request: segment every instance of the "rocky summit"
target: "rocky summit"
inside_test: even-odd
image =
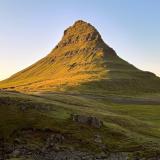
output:
[[[75,86],[77,91],[94,92],[99,90],[99,92],[112,92],[117,93],[120,89],[122,93],[123,92],[141,92],[148,91],[155,92],[159,89],[160,79],[152,73],[142,71],[120,58],[113,49],[106,44],[103,40],[99,32],[90,24],[81,20],[77,21],[70,27],[64,31],[64,34],[61,40],[56,46],[48,55],[29,67],[15,74],[6,80],[2,81],[0,84],[0,88],[5,89],[22,91],[22,92],[45,91],[61,91],[74,90]]]

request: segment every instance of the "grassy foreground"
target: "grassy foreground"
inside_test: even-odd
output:
[[[28,128],[35,128],[43,130],[50,129],[65,134],[71,134],[74,140],[72,141],[81,140],[81,143],[74,143],[71,141],[70,143],[79,149],[82,148],[96,152],[99,150],[94,140],[95,135],[97,134],[101,135],[103,142],[107,147],[108,151],[120,151],[133,152],[142,156],[147,156],[151,157],[160,152],[160,103],[150,103],[150,105],[145,104],[146,98],[141,101],[133,101],[134,97],[127,101],[123,100],[120,103],[111,96],[104,98],[98,96],[74,94],[61,93],[43,93],[45,94],[38,93],[31,95],[22,94],[14,92],[6,92],[4,91],[0,93],[0,134],[6,138],[6,139],[10,140],[14,132],[21,129]],[[84,114],[89,115],[93,115],[101,119],[104,123],[104,127],[97,129],[88,126],[75,123],[70,120],[70,114],[73,113]]]

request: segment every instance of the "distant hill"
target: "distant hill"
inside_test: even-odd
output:
[[[160,88],[160,78],[153,74],[153,73],[141,71],[135,67],[119,57],[114,50],[105,43],[99,33],[92,25],[81,20],[74,22],[74,25],[65,30],[62,39],[58,44],[48,55],[29,67],[15,74],[9,78],[1,82],[0,83],[0,88],[25,92],[42,91],[68,91],[103,93],[154,93],[159,92]]]

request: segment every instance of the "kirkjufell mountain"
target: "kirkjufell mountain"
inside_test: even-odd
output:
[[[160,90],[160,79],[152,73],[143,71],[138,69],[124,60],[120,58],[117,54],[114,49],[107,45],[103,40],[100,34],[95,27],[88,23],[81,20],[75,22],[72,26],[65,30],[62,39],[48,55],[29,67],[15,74],[9,78],[1,82],[0,83],[0,88],[25,92],[40,91],[62,91],[73,90],[76,88],[77,91],[94,92],[105,92],[116,93],[125,92],[129,93],[131,92],[135,93],[140,92],[156,92]]]
[[[114,49],[107,45],[103,40],[99,32],[89,23],[82,21],[76,21],[74,25],[65,30],[62,39],[48,55],[29,67],[0,82],[0,160],[83,160],[160,160],[160,78],[152,73],[142,71],[118,56]]]

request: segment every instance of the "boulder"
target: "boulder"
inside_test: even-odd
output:
[[[72,121],[84,124],[88,125],[95,128],[101,128],[103,126],[103,122],[96,117],[92,116],[80,115],[75,114],[71,114],[71,117]]]

